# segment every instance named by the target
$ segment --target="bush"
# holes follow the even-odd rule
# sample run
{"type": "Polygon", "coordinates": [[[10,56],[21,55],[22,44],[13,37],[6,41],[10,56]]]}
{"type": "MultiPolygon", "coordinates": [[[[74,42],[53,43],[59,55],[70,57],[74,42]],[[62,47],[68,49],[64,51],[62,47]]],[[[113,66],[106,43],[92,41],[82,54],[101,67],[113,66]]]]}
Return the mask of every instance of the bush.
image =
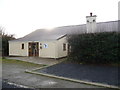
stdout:
{"type": "Polygon", "coordinates": [[[119,46],[120,40],[119,42],[120,38],[120,33],[114,32],[104,32],[100,33],[93,33],[77,35],[73,35],[69,36],[68,41],[68,42],[71,47],[71,51],[68,58],[74,61],[86,63],[93,63],[102,64],[111,63],[116,62],[114,63],[118,62],[118,57],[120,57],[120,55],[117,53],[120,53],[120,50],[117,50],[120,48],[119,46]]]}
{"type": "MultiPolygon", "coordinates": [[[[15,39],[13,35],[11,35],[5,34],[3,31],[2,36],[2,56],[5,57],[3,56],[8,56],[9,54],[9,45],[8,41],[11,40],[15,39]]],[[[1,47],[0,49],[1,51],[1,47]]]]}

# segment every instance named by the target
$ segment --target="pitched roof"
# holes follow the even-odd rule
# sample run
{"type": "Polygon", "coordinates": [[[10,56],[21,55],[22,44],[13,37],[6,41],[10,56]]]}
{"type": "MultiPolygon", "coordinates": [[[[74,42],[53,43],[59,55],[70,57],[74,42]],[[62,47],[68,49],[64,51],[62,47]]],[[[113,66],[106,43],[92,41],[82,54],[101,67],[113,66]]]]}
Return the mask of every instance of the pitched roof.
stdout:
{"type": "MultiPolygon", "coordinates": [[[[87,32],[86,28],[86,24],[81,24],[83,25],[78,25],[66,26],[54,28],[54,29],[50,31],[43,29],[38,29],[35,31],[27,35],[22,38],[20,38],[12,41],[45,41],[56,40],[60,38],[61,37],[65,36],[67,33],[67,35],[76,34],[80,34],[85,33],[87,32]]],[[[114,31],[118,31],[118,25],[119,27],[118,22],[119,21],[111,21],[109,22],[103,22],[97,23],[97,32],[107,32],[114,31]]]]}

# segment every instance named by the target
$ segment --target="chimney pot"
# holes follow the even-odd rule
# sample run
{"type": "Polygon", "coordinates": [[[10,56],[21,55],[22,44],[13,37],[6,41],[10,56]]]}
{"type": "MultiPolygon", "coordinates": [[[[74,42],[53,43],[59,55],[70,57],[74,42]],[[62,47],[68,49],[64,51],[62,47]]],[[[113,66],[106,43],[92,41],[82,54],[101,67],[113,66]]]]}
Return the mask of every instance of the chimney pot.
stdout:
{"type": "Polygon", "coordinates": [[[90,13],[90,16],[92,16],[92,13],[90,13]]]}

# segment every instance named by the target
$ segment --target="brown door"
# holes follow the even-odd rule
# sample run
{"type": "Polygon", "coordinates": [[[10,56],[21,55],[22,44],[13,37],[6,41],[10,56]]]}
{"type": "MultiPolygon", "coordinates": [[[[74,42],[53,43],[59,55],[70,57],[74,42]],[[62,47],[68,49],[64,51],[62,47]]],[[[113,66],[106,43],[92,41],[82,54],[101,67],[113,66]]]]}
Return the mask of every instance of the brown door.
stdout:
{"type": "Polygon", "coordinates": [[[28,49],[29,53],[29,56],[39,56],[39,43],[37,42],[29,42],[28,47],[29,51],[28,49]]]}

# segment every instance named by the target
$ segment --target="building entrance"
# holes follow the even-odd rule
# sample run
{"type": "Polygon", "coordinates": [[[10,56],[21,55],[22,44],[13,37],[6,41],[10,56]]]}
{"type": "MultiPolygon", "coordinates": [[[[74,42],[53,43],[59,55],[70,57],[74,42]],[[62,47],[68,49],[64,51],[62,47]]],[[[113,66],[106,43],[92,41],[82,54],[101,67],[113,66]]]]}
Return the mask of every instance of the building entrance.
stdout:
{"type": "Polygon", "coordinates": [[[29,56],[39,56],[39,43],[37,42],[29,42],[28,47],[29,50],[28,51],[29,56]]]}

